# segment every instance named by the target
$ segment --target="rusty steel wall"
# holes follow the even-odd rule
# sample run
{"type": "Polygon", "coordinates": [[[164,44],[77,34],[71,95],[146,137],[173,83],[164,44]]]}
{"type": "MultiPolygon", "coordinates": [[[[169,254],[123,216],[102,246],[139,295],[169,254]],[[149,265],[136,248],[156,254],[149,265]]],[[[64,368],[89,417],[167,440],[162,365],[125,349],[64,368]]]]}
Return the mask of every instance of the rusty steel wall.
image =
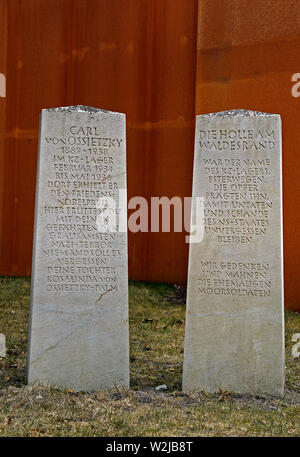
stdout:
{"type": "MultiPolygon", "coordinates": [[[[283,123],[284,221],[285,265],[285,302],[290,309],[300,309],[300,289],[299,216],[297,209],[300,193],[298,174],[300,165],[298,120],[300,112],[300,100],[291,96],[291,74],[300,71],[300,8],[297,0],[166,0],[0,0],[0,72],[7,76],[7,98],[0,98],[0,275],[29,275],[31,268],[35,183],[39,114],[42,108],[79,104],[84,104],[127,113],[127,154],[128,196],[189,196],[191,192],[195,114],[240,107],[281,114],[283,123]]],[[[181,283],[186,281],[188,247],[184,239],[185,233],[129,233],[129,274],[132,279],[181,283]]]]}
{"type": "MultiPolygon", "coordinates": [[[[0,0],[0,52],[6,53],[0,62],[0,70],[7,75],[7,99],[0,99],[0,138],[1,196],[2,208],[0,273],[7,275],[29,275],[31,270],[35,183],[39,113],[42,108],[79,104],[90,105],[127,113],[128,196],[188,196],[191,192],[195,100],[197,0],[50,0],[0,0]]],[[[184,241],[184,233],[129,233],[129,270],[131,278],[142,280],[185,282],[188,248],[184,241]]]]}
{"type": "Polygon", "coordinates": [[[196,113],[214,112],[234,108],[243,108],[280,114],[282,118],[283,150],[283,197],[284,219],[284,258],[285,280],[285,306],[290,309],[300,310],[300,216],[299,210],[300,190],[299,174],[300,170],[300,98],[293,97],[291,93],[292,83],[291,78],[294,73],[300,72],[300,2],[296,0],[215,0],[199,0],[198,19],[196,113]]]}

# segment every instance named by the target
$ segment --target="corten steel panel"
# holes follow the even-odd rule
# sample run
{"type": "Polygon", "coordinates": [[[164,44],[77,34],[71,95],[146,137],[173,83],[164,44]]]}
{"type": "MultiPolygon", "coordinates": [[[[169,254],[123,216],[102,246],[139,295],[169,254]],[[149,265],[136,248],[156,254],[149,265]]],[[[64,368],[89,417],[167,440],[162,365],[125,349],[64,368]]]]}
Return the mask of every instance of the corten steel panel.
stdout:
{"type": "MultiPolygon", "coordinates": [[[[4,183],[2,178],[4,174],[4,154],[1,152],[4,151],[4,142],[5,122],[6,102],[6,98],[0,96],[0,241],[1,239],[1,228],[3,224],[4,219],[3,206],[3,195],[4,189],[3,187],[4,183]]],[[[6,75],[6,54],[7,32],[6,26],[7,22],[7,13],[6,2],[0,0],[0,72],[2,75],[6,75]]],[[[0,243],[0,258],[1,260],[2,249],[1,240],[0,243]]]]}
{"type": "Polygon", "coordinates": [[[1,246],[1,274],[14,275],[30,275],[31,267],[35,182],[39,117],[40,110],[45,107],[66,104],[65,88],[67,84],[67,62],[70,58],[68,45],[69,41],[68,12],[72,7],[72,1],[53,0],[49,2],[28,0],[19,1],[15,0],[1,1],[6,9],[6,32],[4,47],[1,39],[1,46],[6,51],[6,70],[7,92],[5,112],[5,129],[2,135],[1,156],[3,167],[1,176],[2,186],[2,202],[3,206],[0,238],[1,246]]]}
{"type": "Polygon", "coordinates": [[[234,108],[243,108],[280,114],[282,118],[283,148],[284,259],[285,263],[285,304],[289,309],[300,310],[300,282],[299,278],[300,264],[300,215],[298,210],[300,197],[300,182],[299,178],[300,162],[299,146],[300,142],[300,98],[294,98],[291,94],[292,83],[291,78],[292,74],[300,71],[299,59],[300,51],[300,10],[298,1],[288,0],[277,1],[243,0],[199,0],[198,21],[196,113],[214,112],[234,108]]]}
{"type": "MultiPolygon", "coordinates": [[[[8,98],[6,103],[4,145],[0,152],[4,159],[3,188],[3,221],[1,227],[1,242],[2,250],[0,274],[30,274],[32,241],[38,124],[40,108],[76,104],[85,104],[127,113],[128,198],[138,195],[148,198],[152,196],[189,196],[191,191],[195,103],[196,45],[197,23],[197,0],[54,0],[50,2],[34,0],[0,0],[7,10],[7,38],[5,42],[7,53],[8,98]]],[[[171,233],[155,234],[145,233],[129,234],[129,270],[130,278],[184,283],[186,276],[188,247],[184,241],[185,233],[171,233]]]]}
{"type": "MultiPolygon", "coordinates": [[[[72,80],[76,93],[73,99],[77,103],[94,104],[127,113],[128,198],[138,195],[148,199],[153,196],[191,195],[191,187],[195,103],[196,15],[196,2],[176,0],[151,1],[115,0],[109,2],[93,0],[86,2],[79,2],[75,12],[74,25],[76,30],[73,47],[75,54],[72,80]]],[[[183,233],[154,234],[148,233],[129,234],[129,274],[133,279],[175,282],[182,282],[186,280],[187,250],[183,233]]]]}

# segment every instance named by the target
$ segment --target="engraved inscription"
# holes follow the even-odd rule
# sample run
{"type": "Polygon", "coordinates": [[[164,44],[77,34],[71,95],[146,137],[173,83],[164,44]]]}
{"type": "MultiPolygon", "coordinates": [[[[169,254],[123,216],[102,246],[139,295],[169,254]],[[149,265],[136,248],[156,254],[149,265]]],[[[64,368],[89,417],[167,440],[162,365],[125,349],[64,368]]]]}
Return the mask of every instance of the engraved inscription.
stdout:
{"type": "Polygon", "coordinates": [[[231,262],[225,261],[221,262],[211,261],[206,262],[200,261],[200,274],[197,278],[197,285],[199,294],[231,296],[246,297],[265,297],[271,295],[271,281],[269,275],[269,266],[266,262],[265,264],[248,262],[231,262]]]}
{"type": "MultiPolygon", "coordinates": [[[[197,148],[201,157],[202,177],[205,186],[204,203],[204,215],[205,235],[210,237],[212,242],[222,245],[254,245],[256,240],[265,238],[270,233],[270,216],[273,205],[269,182],[273,164],[272,155],[275,145],[275,133],[273,129],[215,129],[207,130],[201,129],[197,133],[198,137],[197,148]],[[218,151],[222,152],[222,157],[214,155],[218,151]]],[[[268,264],[242,262],[234,263],[227,262],[224,258],[224,262],[216,262],[212,261],[200,262],[200,271],[197,279],[198,295],[238,296],[245,297],[265,297],[271,295],[271,281],[268,275],[268,264]]]]}
{"type": "Polygon", "coordinates": [[[271,152],[274,147],[274,130],[269,131],[241,130],[199,130],[199,142],[200,150],[203,154],[202,163],[207,184],[206,188],[204,208],[205,224],[205,232],[215,236],[215,240],[219,243],[231,243],[235,244],[248,243],[253,243],[257,237],[262,237],[268,234],[270,222],[269,214],[272,209],[272,197],[265,189],[265,184],[270,176],[271,156],[260,159],[256,158],[242,157],[226,156],[226,151],[262,151],[271,152]],[[224,158],[214,158],[212,153],[210,157],[206,152],[221,149],[224,153],[224,158]]]}
{"type": "Polygon", "coordinates": [[[47,184],[48,193],[47,202],[42,209],[42,217],[46,218],[47,245],[42,248],[42,256],[47,259],[45,289],[47,293],[56,292],[83,292],[94,291],[102,294],[118,290],[118,276],[115,264],[111,261],[121,256],[120,249],[114,247],[117,233],[100,233],[97,228],[97,217],[100,211],[97,207],[97,200],[102,197],[113,197],[117,200],[119,190],[115,165],[118,159],[118,153],[124,139],[117,137],[102,137],[99,127],[75,125],[71,125],[65,137],[43,137],[42,142],[48,153],[50,166],[47,184]]]}

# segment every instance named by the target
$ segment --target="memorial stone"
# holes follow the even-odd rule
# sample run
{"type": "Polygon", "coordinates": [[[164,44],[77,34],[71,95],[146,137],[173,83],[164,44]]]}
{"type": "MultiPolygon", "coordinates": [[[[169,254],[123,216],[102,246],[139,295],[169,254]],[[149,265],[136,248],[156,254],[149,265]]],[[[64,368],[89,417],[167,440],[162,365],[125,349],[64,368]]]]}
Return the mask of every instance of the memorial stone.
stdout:
{"type": "Polygon", "coordinates": [[[204,236],[202,242],[190,244],[188,276],[187,307],[183,377],[183,390],[215,392],[219,390],[253,394],[267,394],[282,395],[284,388],[284,340],[283,273],[281,146],[281,120],[279,115],[243,110],[234,110],[197,116],[195,137],[193,197],[203,198],[204,224],[204,236]]]}
{"type": "Polygon", "coordinates": [[[126,139],[124,114],[82,106],[42,109],[40,124],[39,153],[37,179],[31,297],[31,313],[29,334],[28,383],[54,384],[80,391],[90,391],[129,386],[128,292],[127,237],[127,220],[126,207],[118,211],[122,197],[126,201],[126,139]],[[104,199],[116,201],[116,225],[109,228],[109,217],[104,199]]]}

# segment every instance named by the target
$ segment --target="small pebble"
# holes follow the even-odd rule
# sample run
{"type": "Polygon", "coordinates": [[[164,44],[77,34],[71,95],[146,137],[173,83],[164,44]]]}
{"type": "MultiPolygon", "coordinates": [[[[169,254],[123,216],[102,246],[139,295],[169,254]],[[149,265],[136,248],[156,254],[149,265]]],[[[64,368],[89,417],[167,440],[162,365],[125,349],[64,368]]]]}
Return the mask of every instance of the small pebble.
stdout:
{"type": "Polygon", "coordinates": [[[157,391],[163,391],[167,390],[167,387],[164,383],[163,385],[158,386],[154,389],[157,391]]]}

